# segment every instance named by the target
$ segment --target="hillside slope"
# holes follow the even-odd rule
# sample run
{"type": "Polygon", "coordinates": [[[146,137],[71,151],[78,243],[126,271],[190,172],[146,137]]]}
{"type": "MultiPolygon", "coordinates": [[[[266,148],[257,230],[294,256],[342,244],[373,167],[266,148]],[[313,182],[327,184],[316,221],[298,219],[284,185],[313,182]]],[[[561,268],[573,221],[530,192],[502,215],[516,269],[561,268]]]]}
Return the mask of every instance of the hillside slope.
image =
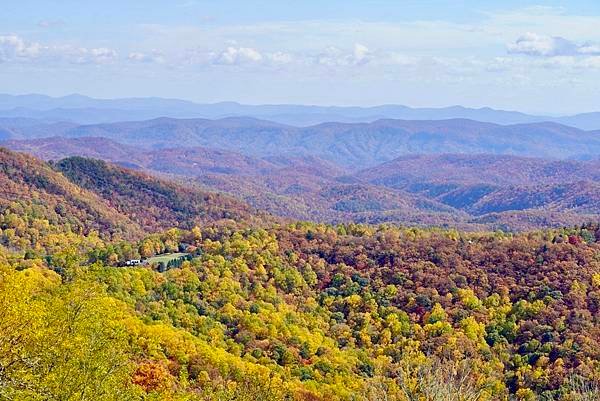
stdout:
{"type": "MultiPolygon", "coordinates": [[[[74,391],[96,400],[100,388],[108,400],[138,400],[331,401],[428,399],[434,391],[445,399],[504,401],[508,399],[583,400],[595,397],[600,379],[600,228],[599,224],[523,233],[478,233],[388,225],[369,226],[352,223],[330,225],[307,222],[236,227],[232,224],[203,224],[190,230],[172,228],[229,218],[262,218],[234,200],[201,192],[98,160],[73,157],[50,164],[25,155],[0,149],[0,335],[1,397],[28,400],[47,393],[54,399],[69,399],[74,391]],[[155,262],[133,267],[121,267],[124,260],[174,252],[184,246],[191,253],[163,271],[155,262]],[[136,237],[136,241],[122,241],[125,236],[136,237]]],[[[361,214],[362,208],[395,201],[399,190],[380,187],[374,200],[362,191],[373,184],[349,183],[335,187],[323,186],[322,197],[361,214]]],[[[515,211],[480,215],[482,224],[498,217],[521,219],[515,211]]],[[[590,199],[598,187],[585,181],[574,188],[590,199]]],[[[531,212],[541,221],[551,215],[536,209],[531,212]]],[[[521,194],[516,199],[535,203],[521,194]]],[[[556,199],[564,202],[564,193],[557,193],[556,199]]]]}
{"type": "MultiPolygon", "coordinates": [[[[92,192],[77,186],[49,165],[30,156],[12,152],[0,147],[0,214],[2,218],[2,229],[18,231],[28,226],[37,226],[41,236],[56,231],[64,231],[85,234],[95,231],[107,236],[126,237],[134,237],[142,234],[142,227],[134,220],[110,207],[105,199],[92,192]]],[[[31,237],[32,243],[36,239],[31,237]]]]}
{"type": "Polygon", "coordinates": [[[458,154],[446,154],[434,155],[414,155],[404,156],[365,170],[355,175],[359,179],[396,188],[406,188],[417,182],[477,184],[482,182],[499,185],[528,185],[541,182],[552,183],[567,183],[580,180],[600,181],[600,161],[583,162],[570,160],[546,160],[539,158],[522,157],[503,155],[480,154],[476,155],[458,154]]]}
{"type": "Polygon", "coordinates": [[[232,219],[240,221],[250,218],[250,207],[229,197],[217,193],[203,192],[192,187],[188,188],[138,172],[133,171],[98,160],[79,157],[71,157],[59,161],[53,166],[73,183],[94,193],[104,199],[111,207],[137,221],[145,230],[154,231],[171,227],[189,228],[195,224],[226,219],[232,219]]]}
{"type": "MultiPolygon", "coordinates": [[[[23,230],[27,227],[36,227],[41,235],[57,232],[70,232],[87,235],[94,231],[104,238],[138,238],[145,233],[172,227],[190,228],[197,224],[209,223],[232,219],[243,221],[252,219],[250,207],[229,197],[182,186],[100,161],[78,157],[66,159],[54,164],[49,164],[29,156],[0,148],[0,228],[9,232],[23,230]]],[[[32,236],[31,243],[37,240],[32,236]]]]}
{"type": "Polygon", "coordinates": [[[238,152],[255,157],[278,156],[314,156],[354,170],[371,167],[404,155],[452,153],[475,154],[499,154],[563,159],[570,158],[588,158],[600,154],[600,133],[582,130],[553,123],[536,123],[505,126],[462,119],[435,121],[381,120],[370,123],[328,123],[302,128],[248,118],[228,118],[219,120],[159,118],[155,120],[76,126],[61,124],[38,126],[7,127],[2,134],[2,139],[28,139],[52,136],[60,136],[73,138],[90,137],[103,137],[140,148],[152,149],[199,146],[238,152]]]}
{"type": "MultiPolygon", "coordinates": [[[[255,228],[208,227],[155,233],[140,241],[120,244],[98,242],[91,250],[93,260],[63,242],[50,257],[11,255],[0,245],[0,364],[5,367],[0,392],[7,400],[31,400],[41,393],[56,399],[70,399],[74,390],[96,401],[101,388],[106,400],[298,401],[521,400],[596,400],[600,383],[600,229],[599,225],[516,234],[482,233],[346,224],[334,226],[304,222],[255,228]],[[193,244],[193,256],[164,271],[155,265],[117,267],[117,261],[150,254],[193,244]]],[[[54,241],[44,235],[39,242],[54,241]]]]}
{"type": "MultiPolygon", "coordinates": [[[[97,157],[125,166],[172,178],[183,183],[189,183],[189,177],[208,191],[220,191],[242,199],[255,207],[278,215],[297,219],[333,222],[353,221],[374,223],[388,221],[425,225],[443,224],[460,225],[468,216],[444,204],[402,191],[380,187],[367,183],[337,179],[347,173],[344,169],[319,158],[307,156],[287,157],[283,156],[258,158],[243,155],[235,152],[198,147],[186,148],[174,148],[146,151],[119,144],[106,138],[56,138],[6,142],[7,146],[45,158],[58,159],[76,154],[97,157]]],[[[95,173],[91,176],[102,176],[104,173],[95,173]]]]}
{"type": "Polygon", "coordinates": [[[451,155],[423,155],[402,157],[358,173],[354,177],[361,181],[422,195],[452,207],[460,209],[476,216],[481,216],[488,213],[501,213],[511,211],[545,211],[554,213],[578,213],[582,215],[600,215],[600,199],[598,187],[600,180],[600,161],[581,162],[548,160],[508,156],[488,155],[451,155]]]}
{"type": "Polygon", "coordinates": [[[580,224],[597,219],[600,215],[600,205],[597,188],[600,178],[600,161],[552,160],[504,155],[476,154],[408,155],[353,174],[349,170],[315,156],[288,156],[254,157],[231,151],[199,147],[172,148],[147,150],[118,143],[106,138],[91,137],[73,138],[55,137],[35,140],[4,142],[7,146],[48,159],[57,159],[78,154],[95,157],[189,185],[191,179],[206,191],[219,191],[238,198],[257,208],[277,215],[296,219],[329,222],[351,221],[369,223],[393,222],[406,224],[450,226],[468,229],[497,228],[518,230],[580,224]]]}

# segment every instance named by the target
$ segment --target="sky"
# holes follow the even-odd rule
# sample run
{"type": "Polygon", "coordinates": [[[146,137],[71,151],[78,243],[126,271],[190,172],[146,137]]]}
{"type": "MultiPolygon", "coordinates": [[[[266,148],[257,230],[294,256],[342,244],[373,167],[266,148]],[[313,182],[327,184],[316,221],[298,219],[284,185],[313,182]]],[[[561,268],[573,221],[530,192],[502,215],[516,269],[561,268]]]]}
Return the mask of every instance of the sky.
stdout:
{"type": "Polygon", "coordinates": [[[600,2],[596,0],[528,1],[354,0],[55,0],[3,0],[0,12],[0,92],[14,94],[38,93],[59,96],[75,93],[104,98],[157,96],[186,99],[203,103],[234,101],[251,104],[279,103],[370,106],[384,104],[402,104],[415,107],[440,107],[454,105],[495,108],[556,115],[600,111],[600,2]]]}

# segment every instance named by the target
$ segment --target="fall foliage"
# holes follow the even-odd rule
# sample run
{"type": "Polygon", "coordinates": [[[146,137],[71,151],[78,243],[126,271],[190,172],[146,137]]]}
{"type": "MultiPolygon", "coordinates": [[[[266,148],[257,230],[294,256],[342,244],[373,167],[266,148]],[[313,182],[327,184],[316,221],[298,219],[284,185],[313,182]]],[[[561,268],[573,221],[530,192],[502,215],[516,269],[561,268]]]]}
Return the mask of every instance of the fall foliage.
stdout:
{"type": "Polygon", "coordinates": [[[563,229],[517,233],[466,232],[381,225],[290,223],[253,217],[253,224],[226,222],[220,212],[195,223],[196,212],[183,208],[147,221],[153,224],[137,224],[134,231],[119,223],[119,215],[139,223],[132,215],[137,190],[118,189],[119,169],[110,170],[111,184],[103,188],[92,182],[77,186],[43,163],[16,158],[5,170],[14,178],[24,173],[21,163],[34,163],[44,175],[30,175],[14,182],[35,190],[34,196],[3,196],[0,225],[0,400],[482,400],[597,400],[600,375],[600,227],[597,223],[563,229]],[[149,257],[178,252],[189,255],[161,270],[149,257]],[[69,211],[81,211],[76,220],[49,207],[52,199],[69,211]],[[167,228],[171,218],[190,214],[183,227],[167,228]],[[130,259],[145,260],[140,266],[122,267],[130,259]],[[106,225],[94,225],[94,216],[106,216],[106,225]],[[41,189],[39,179],[46,176],[52,180],[41,189]],[[103,195],[113,185],[118,194],[103,195]]]}

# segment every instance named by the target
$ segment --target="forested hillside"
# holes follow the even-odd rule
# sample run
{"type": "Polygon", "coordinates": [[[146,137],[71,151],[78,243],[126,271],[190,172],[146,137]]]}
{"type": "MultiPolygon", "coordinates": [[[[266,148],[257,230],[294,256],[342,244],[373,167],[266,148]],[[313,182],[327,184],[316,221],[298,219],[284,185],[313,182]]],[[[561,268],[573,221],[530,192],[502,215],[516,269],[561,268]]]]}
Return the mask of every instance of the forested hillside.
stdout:
{"type": "Polygon", "coordinates": [[[104,199],[89,191],[83,190],[74,184],[47,164],[32,157],[0,149],[0,200],[3,224],[11,227],[7,230],[3,227],[5,237],[9,240],[20,236],[21,231],[26,232],[31,228],[35,228],[34,236],[27,238],[27,243],[34,244],[38,238],[59,230],[86,235],[94,231],[104,235],[128,238],[142,235],[141,227],[127,216],[109,207],[104,199]]]}
{"type": "Polygon", "coordinates": [[[239,202],[198,192],[98,161],[75,157],[50,165],[27,156],[2,151],[0,243],[0,400],[395,400],[596,400],[600,381],[600,228],[598,224],[517,234],[342,224],[338,225],[281,222],[257,215],[239,202]],[[171,255],[186,255],[167,265],[156,261],[171,255]],[[143,263],[133,267],[123,266],[132,259],[143,263]]]}
{"type": "Polygon", "coordinates": [[[78,157],[73,157],[56,162],[53,166],[73,183],[94,193],[106,200],[111,207],[132,218],[147,231],[181,226],[185,228],[203,222],[223,220],[251,220],[250,207],[231,198],[217,193],[200,191],[192,186],[187,187],[109,164],[103,161],[78,157]]]}
{"type": "Polygon", "coordinates": [[[56,160],[75,155],[98,158],[163,177],[178,180],[186,185],[192,181],[209,191],[225,192],[258,208],[286,218],[332,223],[353,222],[374,224],[395,223],[429,226],[447,226],[470,230],[490,229],[519,230],[577,225],[600,219],[600,162],[596,160],[562,160],[488,154],[432,154],[403,156],[357,172],[315,156],[285,156],[255,157],[232,151],[200,147],[178,147],[150,150],[138,149],[104,138],[64,138],[56,137],[24,141],[7,141],[5,146],[49,160],[56,160]]]}
{"type": "Polygon", "coordinates": [[[12,152],[0,148],[0,218],[3,225],[10,226],[2,233],[10,246],[22,247],[27,244],[37,246],[40,239],[58,232],[86,235],[94,234],[106,239],[136,239],[151,231],[178,227],[189,228],[204,222],[229,221],[233,219],[251,221],[251,207],[226,196],[181,186],[139,173],[113,166],[101,161],[81,158],[65,159],[55,164],[49,164],[26,155],[12,152]]]}
{"type": "Polygon", "coordinates": [[[214,120],[159,118],[150,120],[74,126],[68,123],[10,126],[4,126],[5,131],[0,133],[0,140],[22,140],[57,136],[70,138],[103,137],[146,150],[165,148],[202,146],[210,148],[240,152],[248,156],[258,157],[273,156],[315,156],[355,171],[373,166],[405,155],[451,153],[508,155],[563,159],[570,158],[583,159],[600,154],[600,134],[596,131],[586,131],[554,123],[540,123],[509,125],[501,125],[465,119],[453,119],[437,121],[418,121],[383,119],[368,123],[345,123],[331,122],[305,127],[296,127],[253,118],[237,117],[214,120]]]}

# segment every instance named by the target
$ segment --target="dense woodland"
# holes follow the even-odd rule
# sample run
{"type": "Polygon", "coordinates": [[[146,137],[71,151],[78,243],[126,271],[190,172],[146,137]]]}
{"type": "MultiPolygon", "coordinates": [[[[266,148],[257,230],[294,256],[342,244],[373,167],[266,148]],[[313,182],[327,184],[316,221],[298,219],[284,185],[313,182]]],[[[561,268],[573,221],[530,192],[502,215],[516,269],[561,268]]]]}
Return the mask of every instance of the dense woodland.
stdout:
{"type": "Polygon", "coordinates": [[[48,165],[30,157],[2,150],[0,174],[0,400],[432,400],[598,400],[600,389],[600,225],[592,222],[578,227],[520,233],[480,232],[352,224],[333,225],[276,220],[222,195],[208,194],[99,162],[79,158],[48,165]],[[124,261],[183,251],[191,257],[164,271],[153,264],[122,268],[124,261]]]}
{"type": "MultiPolygon", "coordinates": [[[[405,155],[386,162],[389,155],[374,158],[379,164],[363,170],[356,170],[360,164],[349,166],[334,157],[325,158],[311,153],[314,149],[309,146],[292,155],[284,153],[259,157],[218,148],[230,148],[228,143],[214,144],[210,147],[184,147],[181,142],[174,141],[165,148],[151,149],[126,145],[101,137],[51,137],[31,140],[9,141],[1,144],[46,160],[69,159],[60,163],[64,166],[81,162],[71,156],[81,156],[97,158],[158,176],[178,179],[184,186],[197,185],[205,190],[226,193],[255,207],[281,217],[337,224],[350,221],[368,224],[397,223],[424,226],[442,226],[475,231],[500,229],[507,231],[579,225],[600,219],[600,161],[593,157],[589,160],[559,160],[492,154],[446,154],[405,155]]],[[[157,127],[167,136],[172,136],[171,125],[157,127]]],[[[388,143],[370,150],[388,149],[388,143]]],[[[351,154],[351,150],[339,150],[343,154],[351,154]]],[[[78,176],[91,175],[79,172],[78,176]]],[[[436,127],[443,131],[444,125],[436,127]]]]}

